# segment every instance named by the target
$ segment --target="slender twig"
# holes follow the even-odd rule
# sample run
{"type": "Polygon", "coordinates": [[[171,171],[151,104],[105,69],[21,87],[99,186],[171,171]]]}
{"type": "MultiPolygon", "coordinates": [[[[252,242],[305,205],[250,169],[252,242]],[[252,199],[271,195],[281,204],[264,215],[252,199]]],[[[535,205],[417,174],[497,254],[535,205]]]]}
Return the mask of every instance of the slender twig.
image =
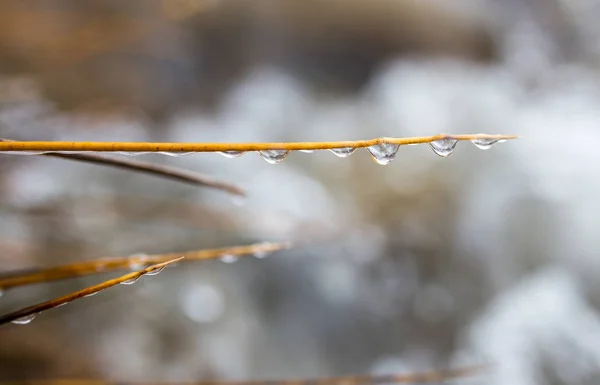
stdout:
{"type": "Polygon", "coordinates": [[[92,295],[96,293],[121,283],[134,281],[147,274],[157,273],[168,265],[179,261],[186,257],[181,257],[147,267],[142,270],[124,275],[118,278],[112,279],[96,285],[44,302],[34,305],[0,316],[0,326],[21,319],[28,319],[25,323],[29,322],[31,318],[39,313],[62,305],[81,298],[92,295]]]}
{"type": "Polygon", "coordinates": [[[485,369],[487,366],[473,366],[454,369],[401,374],[381,375],[363,375],[336,377],[309,379],[285,380],[247,381],[207,381],[185,382],[169,382],[147,381],[140,382],[132,381],[111,381],[90,379],[86,380],[73,379],[55,380],[38,380],[0,382],[0,385],[14,384],[47,385],[113,385],[117,384],[124,385],[232,385],[359,385],[393,383],[431,383],[444,381],[466,377],[477,373],[485,369]]]}
{"type": "Polygon", "coordinates": [[[198,250],[175,253],[148,255],[139,254],[126,257],[112,257],[72,263],[48,268],[21,270],[0,274],[0,290],[6,290],[20,286],[36,284],[121,270],[127,270],[133,267],[144,266],[151,264],[163,263],[181,255],[186,257],[186,262],[214,259],[221,258],[225,256],[229,258],[250,255],[259,255],[285,249],[291,246],[287,243],[259,243],[251,245],[214,249],[198,250]]]}
{"type": "MultiPolygon", "coordinates": [[[[238,195],[244,196],[246,191],[232,184],[190,171],[135,160],[110,158],[105,156],[94,154],[71,154],[50,153],[41,155],[101,165],[110,166],[157,176],[195,185],[214,188],[238,195]]],[[[14,143],[14,141],[0,138],[0,143],[14,143]]]]}
{"type": "Polygon", "coordinates": [[[271,143],[174,143],[124,142],[76,142],[54,141],[34,141],[4,142],[0,143],[0,152],[131,152],[164,152],[169,153],[202,152],[251,151],[280,150],[309,150],[330,149],[350,147],[356,148],[367,147],[380,144],[396,144],[401,145],[427,143],[445,139],[451,139],[459,141],[488,139],[493,140],[506,140],[518,138],[513,135],[495,135],[481,134],[453,135],[441,134],[436,136],[401,138],[377,138],[369,140],[322,142],[293,142],[271,143]]]}

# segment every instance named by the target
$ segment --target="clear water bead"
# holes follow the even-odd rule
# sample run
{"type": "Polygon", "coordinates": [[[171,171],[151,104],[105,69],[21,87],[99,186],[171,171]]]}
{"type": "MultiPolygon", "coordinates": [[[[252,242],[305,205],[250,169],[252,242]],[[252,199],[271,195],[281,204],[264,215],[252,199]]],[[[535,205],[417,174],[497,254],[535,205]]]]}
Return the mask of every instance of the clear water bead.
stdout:
{"type": "Polygon", "coordinates": [[[99,292],[97,291],[95,292],[93,292],[89,294],[83,296],[86,297],[91,297],[97,294],[99,292]]]}
{"type": "Polygon", "coordinates": [[[230,264],[235,262],[238,261],[239,257],[230,254],[226,254],[226,255],[221,256],[220,260],[223,262],[228,263],[230,264]]]}
{"type": "Polygon", "coordinates": [[[227,158],[231,158],[231,159],[240,157],[241,156],[246,153],[243,151],[221,151],[223,152],[218,152],[218,153],[227,158]]]}
{"type": "Polygon", "coordinates": [[[266,161],[271,164],[277,164],[283,161],[287,156],[289,152],[288,150],[262,150],[264,151],[259,151],[259,155],[266,161]]]}
{"type": "Polygon", "coordinates": [[[158,274],[164,270],[166,266],[162,266],[164,267],[158,268],[158,269],[147,272],[146,275],[150,276],[154,276],[158,274]]]}
{"type": "Polygon", "coordinates": [[[500,142],[500,140],[496,139],[488,139],[482,138],[484,139],[473,139],[471,142],[477,147],[482,150],[488,150],[493,145],[500,142]]]}
{"type": "Polygon", "coordinates": [[[330,153],[331,152],[337,156],[343,158],[345,158],[353,154],[357,149],[358,148],[352,147],[345,147],[341,148],[334,148],[330,149],[330,153]]]}
{"type": "Polygon", "coordinates": [[[313,153],[316,151],[314,150],[298,150],[303,153],[310,153],[308,154],[313,153]]]}
{"type": "Polygon", "coordinates": [[[30,314],[11,321],[14,324],[23,325],[28,324],[35,318],[37,314],[30,314]]]}
{"type": "Polygon", "coordinates": [[[431,142],[429,144],[434,152],[438,155],[442,157],[446,157],[450,155],[454,150],[459,140],[454,139],[446,138],[448,139],[443,139],[431,142]]]}
{"type": "Polygon", "coordinates": [[[382,165],[386,165],[392,162],[396,157],[397,152],[399,148],[398,144],[383,143],[367,147],[367,149],[373,158],[378,164],[382,165]]]}
{"type": "Polygon", "coordinates": [[[138,276],[139,277],[132,278],[125,281],[121,282],[121,284],[126,285],[130,285],[135,283],[140,277],[138,276]]]}

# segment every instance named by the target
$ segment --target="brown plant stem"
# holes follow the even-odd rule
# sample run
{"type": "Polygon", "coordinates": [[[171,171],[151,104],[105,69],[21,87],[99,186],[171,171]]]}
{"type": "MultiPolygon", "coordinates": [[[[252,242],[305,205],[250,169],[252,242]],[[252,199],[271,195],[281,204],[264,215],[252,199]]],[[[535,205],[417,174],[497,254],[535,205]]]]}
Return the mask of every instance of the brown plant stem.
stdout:
{"type": "Polygon", "coordinates": [[[97,274],[121,270],[127,270],[134,266],[145,266],[151,264],[164,263],[182,255],[186,257],[185,262],[215,259],[228,255],[237,257],[259,253],[269,253],[291,247],[286,243],[259,243],[252,245],[213,249],[186,251],[186,252],[150,255],[135,255],[127,257],[111,257],[73,263],[47,268],[21,270],[0,274],[0,290],[6,290],[17,287],[97,274]]]}
{"type": "MultiPolygon", "coordinates": [[[[83,162],[106,166],[110,166],[123,169],[157,176],[190,184],[218,189],[224,191],[237,195],[242,196],[246,195],[245,191],[239,187],[232,184],[190,171],[150,163],[136,160],[111,158],[96,154],[71,154],[50,153],[41,155],[83,162]]],[[[14,141],[0,138],[0,143],[14,143],[14,141]]]]}
{"type": "Polygon", "coordinates": [[[0,316],[0,326],[12,322],[21,318],[31,316],[36,314],[62,305],[81,298],[92,295],[98,292],[129,280],[134,280],[146,274],[161,270],[168,265],[179,261],[186,257],[180,257],[168,261],[152,265],[142,270],[124,275],[120,277],[103,282],[97,285],[91,286],[81,290],[44,302],[34,305],[6,314],[0,316]]]}
{"type": "Polygon", "coordinates": [[[71,151],[80,152],[169,152],[173,153],[186,152],[224,152],[228,151],[305,150],[332,149],[337,148],[352,147],[356,148],[367,147],[379,144],[395,144],[402,145],[428,143],[434,141],[446,139],[452,139],[460,141],[483,139],[503,140],[516,139],[516,135],[499,135],[477,134],[455,135],[440,134],[435,136],[400,138],[377,138],[368,140],[317,142],[291,142],[269,143],[165,143],[159,142],[155,143],[143,142],[76,142],[54,141],[40,141],[0,142],[0,152],[67,152],[71,151]]]}

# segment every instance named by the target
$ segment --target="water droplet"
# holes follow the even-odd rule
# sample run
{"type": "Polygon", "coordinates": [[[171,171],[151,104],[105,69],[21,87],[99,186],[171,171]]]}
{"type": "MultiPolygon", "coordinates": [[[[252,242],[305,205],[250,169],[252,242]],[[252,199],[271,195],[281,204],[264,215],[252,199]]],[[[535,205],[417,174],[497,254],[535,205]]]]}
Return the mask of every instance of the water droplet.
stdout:
{"type": "Polygon", "coordinates": [[[129,268],[133,271],[138,271],[144,269],[146,266],[145,260],[146,261],[148,257],[148,255],[143,253],[138,253],[140,254],[135,254],[130,256],[129,259],[129,268]]]}
{"type": "Polygon", "coordinates": [[[259,259],[263,259],[269,256],[269,253],[265,251],[258,251],[253,254],[254,257],[259,259]]]}
{"type": "Polygon", "coordinates": [[[173,157],[179,157],[191,154],[191,152],[159,152],[159,154],[160,154],[173,157]]]}
{"type": "Polygon", "coordinates": [[[487,139],[483,138],[485,139],[475,139],[471,141],[475,146],[482,150],[488,150],[493,145],[502,141],[495,139],[487,139]]]}
{"type": "Polygon", "coordinates": [[[28,324],[35,318],[37,314],[30,314],[11,321],[14,324],[23,325],[28,324]]]}
{"type": "Polygon", "coordinates": [[[84,296],[85,297],[90,297],[95,295],[99,292],[97,291],[92,293],[91,293],[84,296]]]}
{"type": "Polygon", "coordinates": [[[429,144],[433,150],[436,154],[442,157],[446,157],[450,155],[454,150],[458,141],[459,140],[449,138],[443,139],[431,142],[429,144]]]}
{"type": "Polygon", "coordinates": [[[378,163],[382,165],[386,165],[392,162],[396,157],[397,152],[399,148],[399,144],[381,143],[383,144],[378,144],[368,147],[367,148],[373,159],[378,163]]]}
{"type": "Polygon", "coordinates": [[[341,148],[334,148],[330,149],[330,153],[331,152],[337,156],[343,158],[345,158],[353,154],[357,149],[358,148],[352,147],[345,147],[341,148]]]}
{"type": "Polygon", "coordinates": [[[264,151],[259,151],[259,155],[266,161],[271,164],[277,164],[283,161],[287,156],[289,152],[288,150],[262,150],[264,151]]]}
{"type": "Polygon", "coordinates": [[[221,151],[223,152],[218,152],[218,153],[227,158],[231,158],[231,159],[240,157],[241,156],[246,153],[243,151],[221,151]]]}
{"type": "Polygon", "coordinates": [[[150,276],[154,276],[158,274],[163,271],[166,266],[162,266],[164,267],[158,268],[158,269],[147,272],[146,275],[150,276]]]}
{"type": "Polygon", "coordinates": [[[126,285],[130,285],[135,283],[140,277],[138,276],[139,277],[132,278],[125,281],[121,282],[121,284],[126,285]]]}
{"type": "Polygon", "coordinates": [[[308,154],[313,153],[316,151],[314,150],[298,150],[303,153],[310,153],[308,154]]]}
{"type": "Polygon", "coordinates": [[[229,254],[224,254],[220,259],[222,262],[229,263],[229,264],[238,261],[239,257],[229,254]]]}

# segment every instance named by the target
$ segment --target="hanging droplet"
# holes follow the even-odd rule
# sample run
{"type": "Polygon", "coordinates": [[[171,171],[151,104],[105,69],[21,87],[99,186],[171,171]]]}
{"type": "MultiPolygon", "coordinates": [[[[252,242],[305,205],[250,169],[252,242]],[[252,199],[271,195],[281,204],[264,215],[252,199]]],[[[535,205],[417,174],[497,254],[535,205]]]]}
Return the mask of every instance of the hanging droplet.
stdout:
{"type": "Polygon", "coordinates": [[[493,145],[500,142],[500,140],[496,139],[489,139],[483,138],[481,139],[473,139],[471,142],[477,147],[482,150],[488,150],[493,145]]]}
{"type": "Polygon", "coordinates": [[[230,264],[235,262],[238,261],[239,257],[229,254],[225,254],[219,259],[223,262],[228,263],[230,264]]]}
{"type": "Polygon", "coordinates": [[[93,292],[84,296],[85,297],[90,297],[95,295],[99,292],[97,291],[95,292],[93,292]]]}
{"type": "Polygon", "coordinates": [[[121,284],[126,285],[130,285],[135,283],[140,277],[139,275],[138,277],[132,278],[125,281],[121,282],[121,284]]]}
{"type": "Polygon", "coordinates": [[[162,266],[164,267],[158,268],[158,269],[147,272],[146,275],[151,276],[157,275],[158,274],[163,271],[166,266],[162,266]]]}
{"type": "Polygon", "coordinates": [[[23,325],[28,324],[35,318],[37,314],[30,314],[11,321],[14,324],[23,325]]]}
{"type": "Polygon", "coordinates": [[[159,152],[159,154],[160,154],[173,157],[179,157],[191,154],[191,152],[159,152]]]}
{"type": "Polygon", "coordinates": [[[337,156],[343,158],[345,158],[353,154],[357,149],[358,148],[352,147],[345,147],[341,148],[334,148],[330,149],[330,153],[331,152],[337,156]]]}
{"type": "Polygon", "coordinates": [[[298,150],[303,153],[310,153],[308,154],[313,153],[316,151],[314,150],[298,150]]]}
{"type": "Polygon", "coordinates": [[[231,158],[231,159],[240,157],[241,156],[246,152],[243,151],[220,151],[222,152],[218,152],[218,153],[227,158],[231,158]]]}
{"type": "Polygon", "coordinates": [[[450,155],[454,150],[458,141],[455,139],[448,138],[430,142],[429,144],[433,150],[436,154],[442,157],[446,157],[450,155]]]}
{"type": "Polygon", "coordinates": [[[392,162],[396,157],[397,152],[399,148],[399,144],[382,143],[367,147],[367,149],[371,155],[374,160],[381,165],[386,165],[392,162]]]}
{"type": "Polygon", "coordinates": [[[288,150],[262,150],[264,151],[259,151],[259,155],[266,161],[271,164],[277,164],[283,161],[287,156],[289,152],[288,150]]]}

